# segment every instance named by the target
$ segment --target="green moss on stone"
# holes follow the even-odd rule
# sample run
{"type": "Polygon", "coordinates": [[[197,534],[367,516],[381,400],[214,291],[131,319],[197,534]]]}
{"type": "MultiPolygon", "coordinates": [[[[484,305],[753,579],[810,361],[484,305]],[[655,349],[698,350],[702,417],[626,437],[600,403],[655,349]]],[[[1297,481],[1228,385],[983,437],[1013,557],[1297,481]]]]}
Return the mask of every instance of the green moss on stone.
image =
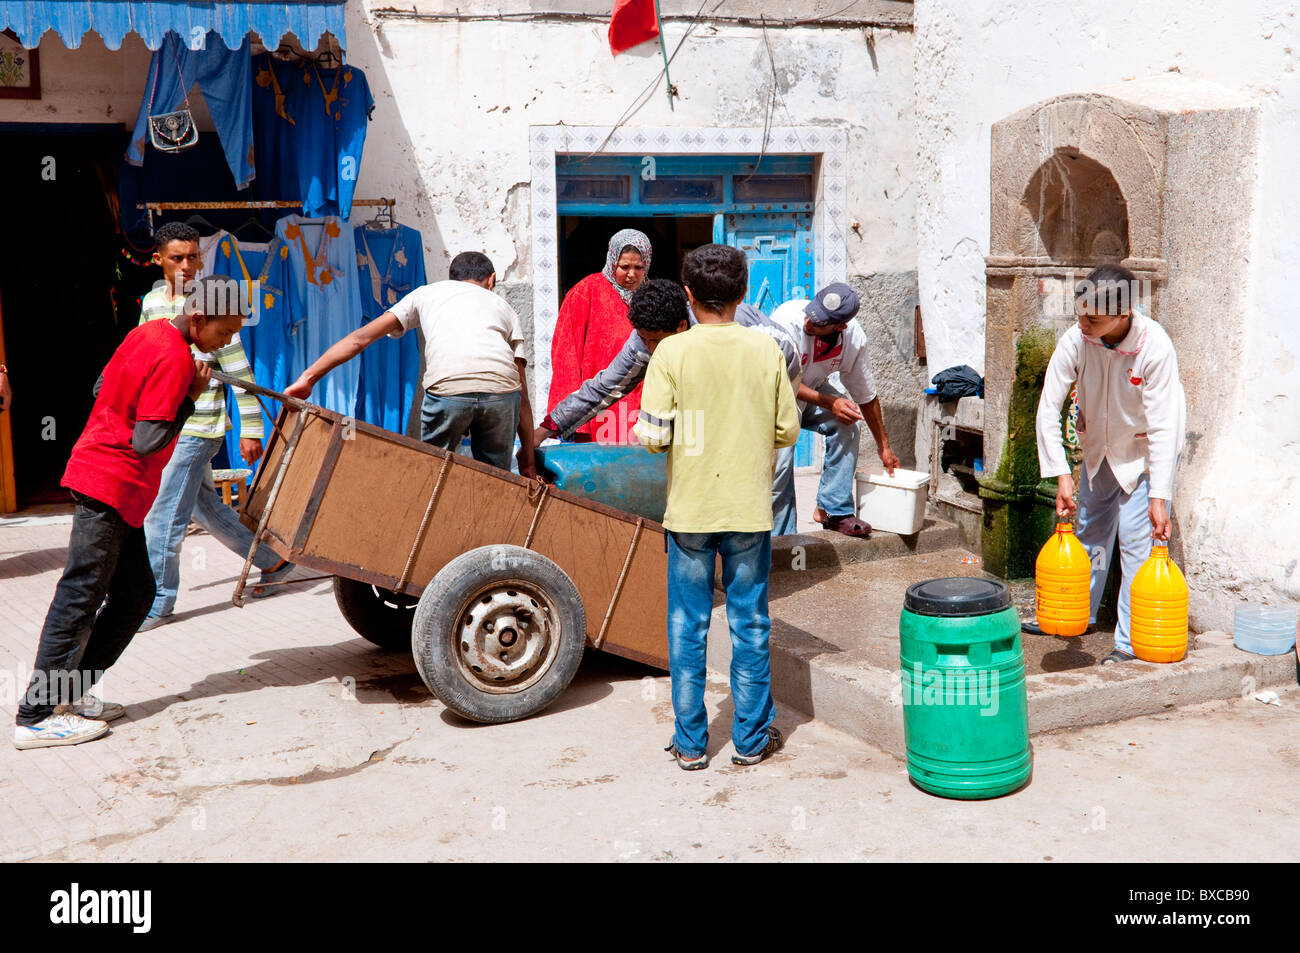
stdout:
{"type": "Polygon", "coordinates": [[[982,543],[984,564],[988,571],[1005,578],[1031,577],[1038,549],[1054,529],[1055,480],[1041,480],[1036,441],[1036,414],[1046,370],[1056,343],[1052,329],[1034,325],[1021,333],[1016,346],[1017,355],[1008,416],[1008,428],[998,465],[991,476],[981,480],[981,495],[985,499],[982,543]]]}
{"type": "Polygon", "coordinates": [[[1007,549],[1009,536],[1008,529],[1009,503],[1001,499],[984,498],[983,503],[983,512],[981,546],[981,554],[986,571],[996,576],[1008,579],[1008,554],[1007,549]]]}
{"type": "Polygon", "coordinates": [[[1022,332],[1016,346],[1017,356],[1008,417],[1008,430],[995,476],[998,481],[1009,486],[1013,495],[1032,494],[1040,480],[1035,425],[1038,404],[1048,364],[1055,347],[1055,337],[1051,329],[1035,325],[1022,332]]]}

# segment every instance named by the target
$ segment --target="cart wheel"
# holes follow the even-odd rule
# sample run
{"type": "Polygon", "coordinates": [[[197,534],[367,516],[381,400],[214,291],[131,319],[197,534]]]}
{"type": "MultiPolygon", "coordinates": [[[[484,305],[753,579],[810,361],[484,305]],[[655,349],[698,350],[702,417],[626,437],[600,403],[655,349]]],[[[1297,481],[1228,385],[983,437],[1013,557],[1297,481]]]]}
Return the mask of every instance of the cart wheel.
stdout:
{"type": "Polygon", "coordinates": [[[586,643],[586,619],[582,600],[572,581],[554,562],[530,550],[510,545],[491,545],[468,551],[445,565],[425,589],[417,607],[411,635],[411,646],[417,668],[427,687],[450,709],[471,720],[487,723],[505,723],[532,715],[547,707],[567,687],[579,666],[586,643]]]}
{"type": "Polygon", "coordinates": [[[334,576],[334,591],[337,604],[346,621],[364,638],[374,644],[391,651],[405,650],[410,644],[411,627],[418,599],[365,583],[339,576],[334,576]]]}

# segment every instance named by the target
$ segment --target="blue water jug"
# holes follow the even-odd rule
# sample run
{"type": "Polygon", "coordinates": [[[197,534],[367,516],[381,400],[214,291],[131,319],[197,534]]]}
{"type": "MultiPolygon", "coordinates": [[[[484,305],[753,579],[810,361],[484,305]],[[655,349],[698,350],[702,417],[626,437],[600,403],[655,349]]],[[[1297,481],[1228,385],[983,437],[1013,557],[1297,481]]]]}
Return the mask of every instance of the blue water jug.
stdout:
{"type": "Polygon", "coordinates": [[[558,488],[657,522],[662,522],[667,502],[667,454],[652,454],[637,445],[606,445],[594,443],[567,443],[537,448],[535,454],[538,474],[558,488]]]}

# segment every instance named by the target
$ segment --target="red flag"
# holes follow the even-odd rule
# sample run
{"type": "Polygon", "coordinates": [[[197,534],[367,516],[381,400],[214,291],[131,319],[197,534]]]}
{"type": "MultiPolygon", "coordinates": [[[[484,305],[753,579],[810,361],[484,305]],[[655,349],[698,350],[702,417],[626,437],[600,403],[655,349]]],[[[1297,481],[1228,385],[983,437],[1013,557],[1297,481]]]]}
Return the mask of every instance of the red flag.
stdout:
{"type": "Polygon", "coordinates": [[[659,35],[659,30],[657,21],[655,0],[616,0],[613,9],[608,34],[612,54],[616,55],[659,35]]]}

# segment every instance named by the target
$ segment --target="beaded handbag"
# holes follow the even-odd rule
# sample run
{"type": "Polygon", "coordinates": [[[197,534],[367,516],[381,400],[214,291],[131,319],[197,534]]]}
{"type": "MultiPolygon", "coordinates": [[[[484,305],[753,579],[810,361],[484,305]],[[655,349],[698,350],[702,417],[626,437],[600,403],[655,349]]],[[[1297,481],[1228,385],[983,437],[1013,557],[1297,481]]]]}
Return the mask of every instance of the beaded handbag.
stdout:
{"type": "Polygon", "coordinates": [[[197,144],[198,132],[189,108],[185,108],[174,112],[149,117],[150,141],[155,148],[164,152],[177,152],[186,150],[197,144]]]}
{"type": "MultiPolygon", "coordinates": [[[[182,109],[157,115],[149,114],[149,128],[151,144],[160,151],[170,153],[180,152],[193,147],[198,141],[198,131],[191,112],[188,100],[188,89],[181,70],[178,56],[173,45],[172,50],[181,83],[181,88],[186,91],[182,109]]],[[[157,78],[161,71],[161,63],[150,93],[149,107],[151,112],[157,87],[157,78]]]]}

